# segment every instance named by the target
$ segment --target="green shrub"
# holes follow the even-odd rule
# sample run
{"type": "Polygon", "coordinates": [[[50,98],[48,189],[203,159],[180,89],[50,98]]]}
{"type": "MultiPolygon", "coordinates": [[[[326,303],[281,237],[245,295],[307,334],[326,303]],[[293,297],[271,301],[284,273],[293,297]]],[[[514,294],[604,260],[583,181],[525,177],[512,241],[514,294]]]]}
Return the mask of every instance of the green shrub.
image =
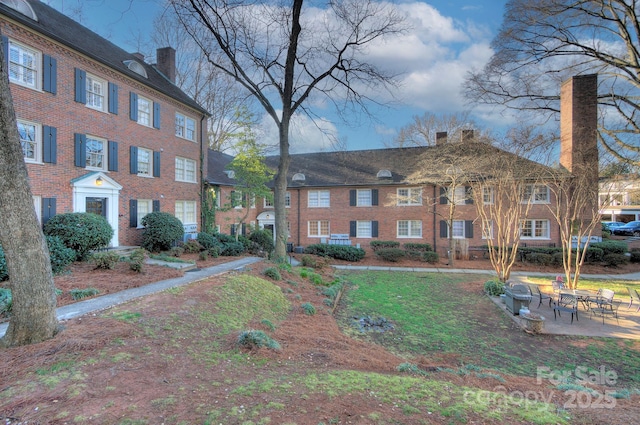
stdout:
{"type": "Polygon", "coordinates": [[[552,255],[552,260],[551,264],[557,266],[562,266],[563,262],[563,256],[564,256],[563,252],[557,252],[553,254],[552,255]]]}
{"type": "Polygon", "coordinates": [[[142,218],[141,223],[144,226],[142,238],[142,247],[151,252],[157,252],[169,250],[176,241],[182,240],[184,234],[184,230],[182,222],[170,213],[156,211],[148,214],[142,218]]]}
{"type": "Polygon", "coordinates": [[[264,251],[270,254],[275,248],[273,239],[273,235],[271,231],[267,229],[260,229],[252,232],[249,236],[249,240],[253,242],[259,249],[264,251]]]}
{"type": "Polygon", "coordinates": [[[237,242],[233,241],[234,242],[225,242],[221,250],[220,255],[225,256],[238,256],[245,252],[245,247],[241,242],[237,242]]]}
{"type": "Polygon", "coordinates": [[[71,296],[74,300],[78,300],[89,297],[99,294],[99,290],[95,288],[89,287],[90,288],[80,289],[74,289],[70,290],[70,294],[71,296]]]}
{"type": "Polygon", "coordinates": [[[624,254],[619,254],[611,253],[609,254],[604,255],[603,260],[607,266],[614,267],[616,267],[622,265],[628,264],[631,258],[624,254]]]}
{"type": "Polygon", "coordinates": [[[182,247],[186,253],[197,253],[203,250],[204,248],[197,240],[193,239],[189,239],[187,242],[182,245],[182,247]]]}
{"type": "Polygon", "coordinates": [[[396,262],[405,257],[405,251],[398,248],[380,248],[375,251],[376,256],[385,261],[392,262],[396,262]]]}
{"type": "Polygon", "coordinates": [[[214,247],[220,247],[220,243],[217,238],[210,234],[205,232],[199,232],[196,239],[199,244],[204,248],[202,249],[208,250],[214,247]]]}
{"type": "Polygon", "coordinates": [[[277,280],[281,280],[282,278],[279,269],[276,267],[269,267],[264,270],[264,275],[272,279],[277,280]]]}
{"type": "Polygon", "coordinates": [[[313,255],[317,255],[341,260],[357,262],[364,258],[366,253],[363,249],[350,246],[340,245],[318,244],[314,244],[306,247],[305,249],[305,253],[313,255]]]}
{"type": "Polygon", "coordinates": [[[631,254],[630,258],[630,262],[633,263],[640,263],[640,249],[639,249],[635,248],[637,249],[632,249],[630,253],[631,254]]]}
{"type": "Polygon", "coordinates": [[[598,263],[602,262],[604,255],[604,250],[601,248],[597,247],[589,246],[586,251],[585,260],[586,263],[598,263]]]}
{"type": "Polygon", "coordinates": [[[531,263],[543,265],[551,265],[553,259],[552,254],[545,253],[539,252],[532,252],[526,255],[526,261],[527,261],[531,263]]]}
{"type": "Polygon", "coordinates": [[[1,245],[0,246],[0,282],[8,279],[8,274],[6,266],[6,261],[3,249],[1,245]]]}
{"type": "Polygon", "coordinates": [[[75,251],[77,255],[77,260],[86,260],[89,251],[107,247],[113,235],[113,230],[107,220],[102,216],[91,213],[64,213],[53,216],[44,226],[44,234],[50,236],[56,236],[60,237],[64,244],[75,251]]]}
{"type": "Polygon", "coordinates": [[[486,281],[484,285],[484,289],[485,293],[491,296],[498,296],[505,293],[504,288],[504,283],[498,280],[488,280],[490,281],[486,281]]]}
{"type": "Polygon", "coordinates": [[[238,240],[236,241],[243,245],[243,252],[249,251],[253,248],[254,244],[248,237],[242,235],[238,235],[238,240]]]}
{"type": "Polygon", "coordinates": [[[220,246],[213,246],[207,250],[208,254],[213,258],[218,258],[220,254],[221,248],[220,246]]]}
{"type": "Polygon", "coordinates": [[[314,306],[310,303],[307,302],[307,303],[302,304],[301,307],[305,314],[308,315],[314,315],[316,314],[316,310],[314,306]]]}
{"type": "Polygon", "coordinates": [[[280,344],[267,335],[263,331],[257,330],[250,330],[241,332],[238,338],[238,345],[251,349],[264,347],[276,350],[280,350],[280,344]]]}
{"type": "Polygon", "coordinates": [[[428,252],[433,250],[431,245],[427,243],[405,243],[403,246],[405,250],[410,251],[428,252]]]}
{"type": "Polygon", "coordinates": [[[142,248],[136,248],[130,255],[128,260],[129,264],[129,268],[134,271],[139,273],[143,272],[144,266],[144,261],[146,257],[146,251],[142,248]]]}
{"type": "Polygon", "coordinates": [[[396,241],[381,241],[375,240],[377,241],[371,241],[370,246],[373,252],[375,252],[381,249],[395,248],[399,248],[400,247],[400,243],[396,241]]]}
{"type": "Polygon", "coordinates": [[[317,268],[318,262],[316,258],[309,255],[303,255],[300,260],[303,267],[308,267],[317,268]]]}
{"type": "Polygon", "coordinates": [[[628,250],[628,245],[625,241],[609,240],[605,240],[607,241],[598,242],[590,244],[590,248],[599,248],[603,250],[603,256],[606,256],[608,254],[625,254],[628,250]]]}
{"type": "Polygon", "coordinates": [[[207,250],[203,251],[202,250],[199,254],[199,260],[204,261],[206,261],[208,259],[209,255],[207,250]]]}
{"type": "Polygon", "coordinates": [[[219,241],[221,245],[225,243],[229,243],[236,242],[236,241],[235,237],[230,235],[219,233],[218,232],[215,236],[218,241],[219,241]]]}
{"type": "Polygon", "coordinates": [[[168,252],[170,256],[177,257],[181,257],[184,253],[184,248],[177,246],[176,247],[170,248],[168,252]]]}
{"type": "Polygon", "coordinates": [[[76,258],[77,254],[73,249],[69,248],[63,243],[62,239],[57,236],[45,236],[49,252],[51,267],[53,274],[57,275],[66,271],[68,267],[76,258]]]}
{"type": "Polygon", "coordinates": [[[431,264],[435,264],[439,262],[439,255],[437,252],[431,251],[426,251],[428,252],[424,252],[422,256],[422,260],[426,262],[431,264]]]}
{"type": "Polygon", "coordinates": [[[12,308],[12,294],[10,290],[5,288],[0,288],[0,314],[6,314],[11,312],[12,308]]]}
{"type": "Polygon", "coordinates": [[[416,251],[410,250],[412,251],[405,250],[405,257],[406,257],[413,260],[421,260],[424,253],[425,252],[420,251],[416,251]]]}
{"type": "Polygon", "coordinates": [[[95,253],[91,256],[91,260],[95,265],[95,269],[103,269],[114,270],[120,258],[118,254],[114,252],[101,252],[99,253],[95,253]]]}

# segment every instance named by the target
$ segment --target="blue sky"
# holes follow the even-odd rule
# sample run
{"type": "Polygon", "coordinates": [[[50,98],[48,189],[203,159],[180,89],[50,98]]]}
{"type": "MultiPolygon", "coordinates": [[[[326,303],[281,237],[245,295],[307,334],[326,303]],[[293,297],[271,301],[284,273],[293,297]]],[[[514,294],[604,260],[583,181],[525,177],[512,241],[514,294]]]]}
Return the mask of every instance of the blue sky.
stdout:
{"type": "MultiPolygon", "coordinates": [[[[376,121],[360,120],[354,125],[346,125],[336,118],[330,109],[319,109],[315,112],[325,120],[323,127],[337,136],[349,150],[380,148],[391,142],[399,129],[412,121],[413,116],[429,112],[437,114],[462,112],[470,107],[460,93],[461,85],[467,72],[483,66],[491,55],[490,42],[500,26],[506,0],[402,0],[393,2],[409,17],[412,31],[395,44],[384,46],[374,53],[378,60],[392,62],[403,69],[402,85],[397,94],[398,103],[391,108],[378,108],[374,110],[376,121]]],[[[73,18],[128,51],[140,51],[153,27],[153,20],[163,9],[163,0],[43,0],[48,4],[73,18]]],[[[306,118],[300,117],[291,136],[292,153],[332,149],[328,142],[306,118]]],[[[471,117],[480,125],[488,128],[499,129],[509,122],[498,113],[484,108],[472,109],[471,117]]],[[[265,137],[277,140],[275,125],[269,125],[265,137]]]]}

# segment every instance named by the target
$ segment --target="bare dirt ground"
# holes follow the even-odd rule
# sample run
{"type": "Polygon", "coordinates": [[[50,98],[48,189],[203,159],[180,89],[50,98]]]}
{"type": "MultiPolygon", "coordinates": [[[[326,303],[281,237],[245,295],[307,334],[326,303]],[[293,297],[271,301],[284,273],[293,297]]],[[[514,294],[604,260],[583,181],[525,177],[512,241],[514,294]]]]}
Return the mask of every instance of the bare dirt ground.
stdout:
{"type": "MultiPolygon", "coordinates": [[[[245,352],[247,369],[232,368],[223,362],[206,362],[205,368],[185,354],[194,342],[187,336],[181,341],[164,341],[161,335],[147,335],[128,322],[99,314],[64,322],[65,330],[53,340],[31,346],[4,350],[0,367],[0,417],[4,424],[65,424],[80,423],[103,424],[189,424],[202,423],[205,415],[197,406],[214,406],[234,397],[228,391],[228,385],[250,382],[261,364],[281,375],[304,374],[314,371],[356,370],[395,375],[398,364],[405,361],[378,345],[353,339],[342,333],[333,317],[324,308],[312,319],[299,309],[295,307],[289,318],[273,335],[276,340],[284,342],[280,351],[245,352]],[[65,363],[81,363],[93,359],[78,371],[78,376],[47,385],[33,385],[32,392],[20,392],[20,397],[7,397],[13,384],[32,385],[20,380],[34,371],[50,371],[65,363]],[[133,413],[146,421],[122,422],[120,418],[129,417],[133,413]],[[181,394],[177,402],[167,394],[181,394]]],[[[328,395],[311,399],[300,396],[281,396],[274,390],[267,401],[264,391],[240,397],[241,409],[278,400],[285,405],[285,409],[274,409],[269,414],[271,424],[317,425],[322,422],[340,424],[451,424],[453,419],[437,415],[410,417],[399,407],[359,393],[337,398],[328,395]],[[374,412],[387,422],[376,421],[362,412],[374,412]]],[[[115,270],[100,271],[87,264],[74,264],[70,274],[56,277],[56,286],[65,293],[59,300],[60,305],[74,301],[65,294],[72,288],[95,287],[103,294],[176,276],[184,273],[169,268],[148,266],[143,275],[132,273],[124,263],[115,270]]],[[[207,302],[212,296],[212,290],[223,283],[226,276],[218,276],[185,287],[179,298],[161,293],[114,308],[111,313],[139,312],[145,321],[188,320],[188,306],[207,302]]],[[[639,396],[617,400],[616,409],[575,409],[573,423],[590,424],[613,424],[636,423],[640,415],[639,396]]],[[[462,367],[463,359],[449,355],[419,358],[419,367],[432,372],[429,379],[445,380],[452,385],[495,390],[496,382],[471,375],[461,376],[438,373],[435,368],[462,367]]],[[[294,274],[285,274],[282,280],[273,282],[286,290],[297,279],[296,298],[291,295],[292,304],[299,307],[300,299],[320,306],[324,298],[315,287],[294,274]]],[[[500,384],[507,392],[526,391],[535,385],[535,377],[505,376],[506,381],[500,384]]],[[[490,268],[487,260],[456,261],[455,268],[490,268]]],[[[490,305],[475,313],[490,321],[501,313],[490,305]]],[[[466,417],[468,423],[498,424],[503,422],[485,417],[466,417]]],[[[407,267],[430,267],[426,263],[404,260],[397,263],[383,264],[407,267]]],[[[550,340],[540,340],[541,349],[562,350],[562,345],[550,340]]],[[[263,270],[271,264],[259,263],[245,272],[264,277],[263,270]]],[[[465,291],[481,292],[484,280],[467,283],[465,291]]],[[[558,404],[563,405],[556,391],[536,385],[558,404]]],[[[197,263],[199,267],[207,267],[234,258],[219,258],[197,263]]],[[[356,265],[382,264],[370,255],[356,265]]],[[[524,340],[533,338],[513,326],[514,335],[524,340]]],[[[332,269],[326,266],[321,272],[328,282],[332,279],[332,269]]],[[[585,269],[585,273],[611,273],[613,269],[585,269]]],[[[226,424],[254,423],[241,420],[239,415],[237,420],[215,421],[226,424]]],[[[518,265],[517,270],[547,271],[537,267],[518,265]]],[[[638,271],[636,266],[615,270],[619,272],[638,271]]],[[[231,339],[226,348],[234,348],[231,339]]],[[[551,274],[560,272],[550,269],[551,274]]]]}

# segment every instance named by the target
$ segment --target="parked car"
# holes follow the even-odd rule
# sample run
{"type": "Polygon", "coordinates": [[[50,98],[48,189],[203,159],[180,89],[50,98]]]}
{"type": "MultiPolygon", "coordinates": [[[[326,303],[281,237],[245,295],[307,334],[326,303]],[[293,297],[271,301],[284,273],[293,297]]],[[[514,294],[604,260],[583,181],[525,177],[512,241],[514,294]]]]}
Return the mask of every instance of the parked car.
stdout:
{"type": "Polygon", "coordinates": [[[611,232],[615,229],[625,225],[627,223],[622,222],[608,221],[602,221],[601,223],[603,231],[607,231],[611,232]]]}
{"type": "Polygon", "coordinates": [[[613,234],[623,236],[636,236],[640,237],[640,221],[633,221],[628,223],[623,226],[613,229],[613,234]]]}

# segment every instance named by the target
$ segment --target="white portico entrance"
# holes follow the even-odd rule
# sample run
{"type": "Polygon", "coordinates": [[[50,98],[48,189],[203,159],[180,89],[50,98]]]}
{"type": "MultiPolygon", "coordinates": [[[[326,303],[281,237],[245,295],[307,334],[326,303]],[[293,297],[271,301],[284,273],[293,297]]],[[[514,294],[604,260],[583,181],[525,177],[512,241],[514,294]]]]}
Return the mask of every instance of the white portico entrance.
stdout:
{"type": "Polygon", "coordinates": [[[275,241],[275,213],[272,211],[266,211],[268,212],[263,212],[257,216],[258,227],[261,229],[266,229],[272,232],[274,243],[275,241]]]}
{"type": "Polygon", "coordinates": [[[71,182],[73,190],[73,212],[89,212],[101,215],[107,219],[114,231],[110,244],[111,248],[119,246],[119,225],[118,221],[119,201],[119,193],[122,188],[122,186],[102,172],[90,172],[90,173],[72,180],[71,182]]]}

